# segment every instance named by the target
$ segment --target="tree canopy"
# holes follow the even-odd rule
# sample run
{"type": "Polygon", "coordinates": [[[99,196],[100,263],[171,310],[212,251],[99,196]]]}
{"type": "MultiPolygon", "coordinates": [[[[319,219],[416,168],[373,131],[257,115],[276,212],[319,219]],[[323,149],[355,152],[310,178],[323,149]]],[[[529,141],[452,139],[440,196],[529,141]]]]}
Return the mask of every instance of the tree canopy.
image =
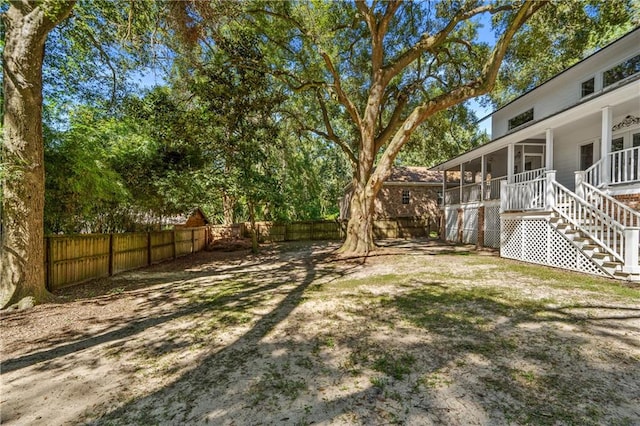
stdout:
{"type": "MultiPolygon", "coordinates": [[[[99,232],[133,230],[142,223],[160,224],[165,217],[200,207],[216,221],[330,219],[338,213],[337,201],[348,182],[354,188],[345,250],[364,254],[375,247],[371,229],[373,201],[394,164],[430,165],[484,142],[468,100],[483,95],[486,102],[498,107],[640,23],[635,0],[611,0],[486,2],[475,0],[415,2],[343,1],[196,1],[24,0],[2,4],[4,136],[2,150],[3,255],[2,288],[25,288],[16,294],[43,294],[42,289],[42,237],[45,232],[99,232]],[[160,87],[140,86],[134,80],[150,70],[159,75],[160,87]],[[480,36],[482,22],[490,23],[496,42],[482,42],[480,36]]],[[[2,304],[16,297],[3,295],[2,304]]]]}

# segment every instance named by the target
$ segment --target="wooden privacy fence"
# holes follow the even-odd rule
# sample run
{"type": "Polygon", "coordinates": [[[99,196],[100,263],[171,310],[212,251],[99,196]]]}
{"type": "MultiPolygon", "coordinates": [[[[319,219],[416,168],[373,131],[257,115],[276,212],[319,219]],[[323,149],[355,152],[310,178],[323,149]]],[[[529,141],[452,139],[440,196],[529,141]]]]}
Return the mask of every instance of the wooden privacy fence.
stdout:
{"type": "Polygon", "coordinates": [[[200,251],[207,246],[208,229],[204,227],[138,233],[71,235],[52,235],[45,238],[46,268],[47,289],[52,290],[80,283],[92,279],[110,276],[114,274],[200,251]]]}
{"type": "MultiPolygon", "coordinates": [[[[296,222],[285,224],[279,224],[268,222],[255,223],[260,241],[275,241],[273,242],[308,240],[336,240],[345,238],[346,222],[330,221],[311,221],[307,222],[296,222]]],[[[427,217],[409,217],[407,218],[397,218],[374,221],[373,230],[375,238],[405,238],[428,237],[431,231],[439,232],[439,219],[427,217]]],[[[249,238],[249,225],[245,224],[233,225],[233,232],[249,238]]]]}

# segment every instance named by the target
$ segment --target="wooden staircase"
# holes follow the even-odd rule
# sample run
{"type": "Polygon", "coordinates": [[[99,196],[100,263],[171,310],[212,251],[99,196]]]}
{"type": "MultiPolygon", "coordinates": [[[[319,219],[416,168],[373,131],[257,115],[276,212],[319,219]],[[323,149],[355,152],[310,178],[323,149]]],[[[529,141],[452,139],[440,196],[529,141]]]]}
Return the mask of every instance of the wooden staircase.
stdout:
{"type": "Polygon", "coordinates": [[[582,231],[578,230],[575,226],[564,219],[558,213],[553,212],[551,219],[549,221],[551,226],[576,248],[581,252],[605,275],[612,278],[629,281],[640,282],[640,274],[631,274],[623,271],[623,263],[618,260],[603,246],[584,234],[582,231]]]}

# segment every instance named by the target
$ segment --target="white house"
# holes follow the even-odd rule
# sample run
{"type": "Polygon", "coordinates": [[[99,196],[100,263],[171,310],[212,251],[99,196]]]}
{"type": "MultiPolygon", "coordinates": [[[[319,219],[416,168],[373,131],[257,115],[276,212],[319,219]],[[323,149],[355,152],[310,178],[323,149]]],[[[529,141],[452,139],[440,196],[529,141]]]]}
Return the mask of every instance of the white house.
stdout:
{"type": "Polygon", "coordinates": [[[501,256],[622,279],[640,280],[639,252],[640,210],[640,27],[516,99],[492,114],[492,141],[432,168],[446,174],[454,172],[459,178],[454,184],[444,178],[443,239],[500,248],[501,256]]]}

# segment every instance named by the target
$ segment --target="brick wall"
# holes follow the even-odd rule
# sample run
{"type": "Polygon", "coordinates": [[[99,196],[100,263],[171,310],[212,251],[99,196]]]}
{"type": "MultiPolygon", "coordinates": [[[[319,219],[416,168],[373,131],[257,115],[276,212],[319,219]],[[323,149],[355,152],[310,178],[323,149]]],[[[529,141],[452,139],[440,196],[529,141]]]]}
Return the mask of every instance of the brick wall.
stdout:
{"type": "Polygon", "coordinates": [[[382,188],[379,193],[375,205],[375,214],[377,219],[399,217],[423,217],[427,216],[436,217],[440,215],[440,210],[437,203],[437,193],[435,188],[422,186],[413,186],[389,185],[382,188]],[[409,190],[409,203],[404,205],[402,201],[403,190],[409,190]]]}
{"type": "Polygon", "coordinates": [[[640,211],[640,193],[636,194],[618,195],[613,196],[615,198],[621,202],[625,203],[625,204],[634,209],[640,211]]]}

